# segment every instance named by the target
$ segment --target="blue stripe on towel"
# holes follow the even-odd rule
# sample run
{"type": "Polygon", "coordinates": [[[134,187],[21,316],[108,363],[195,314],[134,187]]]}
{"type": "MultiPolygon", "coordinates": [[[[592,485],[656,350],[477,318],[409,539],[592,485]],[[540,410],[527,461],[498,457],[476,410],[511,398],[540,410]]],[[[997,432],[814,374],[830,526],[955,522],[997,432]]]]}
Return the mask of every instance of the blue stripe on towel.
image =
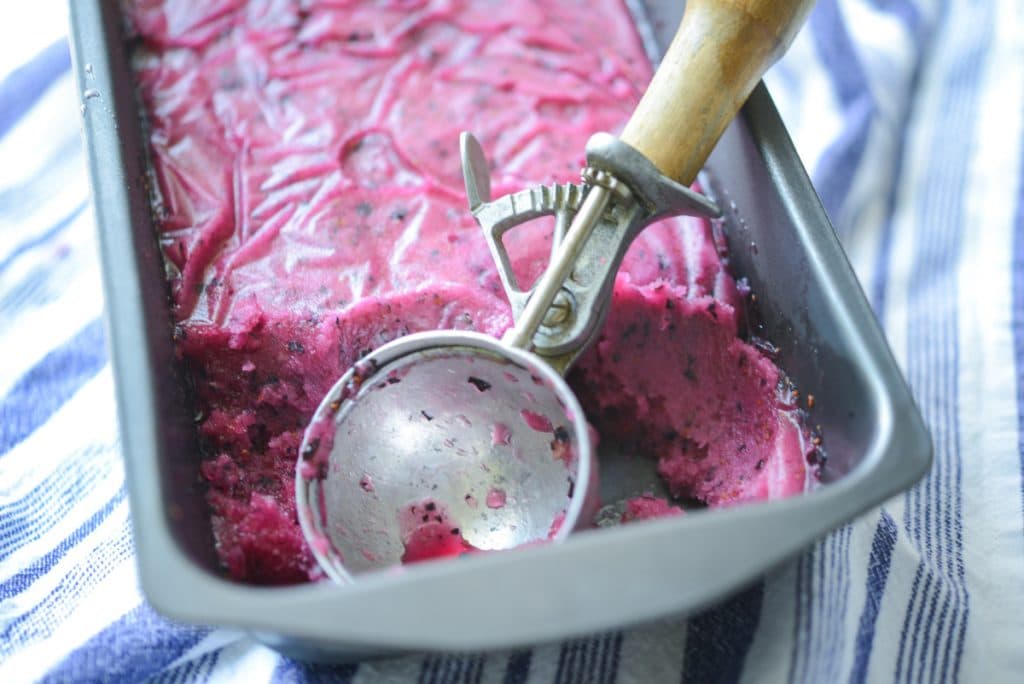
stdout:
{"type": "MultiPolygon", "coordinates": [[[[122,486],[117,493],[78,527],[70,535],[41,557],[21,569],[11,577],[0,584],[0,596],[9,597],[21,592],[41,576],[49,571],[77,544],[101,524],[126,497],[126,491],[122,486]]],[[[8,630],[13,623],[7,625],[8,630]]]]}
{"type": "Polygon", "coordinates": [[[7,492],[14,498],[0,507],[0,562],[6,560],[11,554],[24,545],[37,539],[57,523],[75,512],[81,501],[105,479],[116,474],[114,462],[120,455],[112,452],[112,444],[91,444],[71,453],[41,479],[31,482],[32,486],[23,495],[7,492]]]}
{"type": "Polygon", "coordinates": [[[4,417],[0,425],[0,457],[38,428],[89,380],[99,372],[106,362],[107,356],[102,319],[94,319],[66,343],[52,351],[27,372],[0,401],[0,416],[4,417]]]}
{"type": "Polygon", "coordinates": [[[819,0],[809,19],[809,25],[819,57],[831,77],[844,122],[840,135],[823,153],[813,174],[815,187],[829,215],[837,218],[846,199],[864,153],[876,107],[867,78],[845,24],[836,0],[819,0]]]}
{"type": "Polygon", "coordinates": [[[683,684],[710,682],[734,682],[738,681],[760,620],[764,594],[764,581],[760,581],[712,609],[691,617],[688,621],[682,675],[683,684]]]}
{"type": "Polygon", "coordinates": [[[35,58],[8,74],[0,84],[0,139],[4,136],[31,108],[54,82],[66,72],[70,70],[70,53],[66,39],[60,39],[37,54],[35,58]]]}
{"type": "Polygon", "coordinates": [[[182,656],[205,636],[210,630],[206,628],[186,627],[173,623],[158,615],[148,605],[143,604],[113,623],[76,650],[66,659],[46,675],[44,682],[87,681],[113,681],[138,682],[159,673],[168,665],[182,656]]]}
{"type": "MultiPolygon", "coordinates": [[[[1012,327],[1016,373],[1016,377],[1020,379],[1024,378],[1024,144],[1020,151],[1018,185],[1015,199],[1016,205],[1013,230],[1012,291],[1012,327]]],[[[1017,451],[1020,461],[1022,525],[1024,522],[1024,382],[1016,382],[1018,418],[1017,431],[1017,451]]]]}
{"type": "Polygon", "coordinates": [[[897,526],[889,514],[882,509],[879,523],[877,524],[868,562],[865,597],[865,604],[861,614],[854,644],[854,660],[849,679],[850,684],[861,684],[866,681],[867,673],[874,641],[876,625],[892,561],[892,554],[897,538],[897,526]]]}
{"type": "Polygon", "coordinates": [[[532,650],[521,650],[512,653],[509,657],[506,667],[503,684],[525,684],[529,677],[532,658],[533,654],[532,650]]]}
{"type": "Polygon", "coordinates": [[[282,658],[275,669],[273,677],[274,682],[288,683],[329,684],[348,684],[352,682],[358,670],[358,664],[332,664],[310,663],[293,660],[289,658],[282,658]]]}
{"type": "Polygon", "coordinates": [[[23,241],[4,258],[0,262],[0,275],[22,255],[32,249],[44,244],[58,235],[74,221],[84,210],[88,206],[88,202],[83,202],[78,205],[66,216],[55,223],[44,232],[28,240],[23,241]]]}

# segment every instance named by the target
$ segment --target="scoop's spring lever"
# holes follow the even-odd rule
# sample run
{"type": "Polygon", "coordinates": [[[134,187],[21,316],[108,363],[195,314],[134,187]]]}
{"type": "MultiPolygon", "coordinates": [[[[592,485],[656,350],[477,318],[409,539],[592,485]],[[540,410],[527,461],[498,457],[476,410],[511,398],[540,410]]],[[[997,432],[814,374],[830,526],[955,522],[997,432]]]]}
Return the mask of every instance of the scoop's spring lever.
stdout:
{"type": "Polygon", "coordinates": [[[631,242],[644,227],[661,218],[683,214],[708,217],[719,216],[719,208],[707,198],[664,176],[639,152],[607,133],[593,135],[586,147],[587,167],[581,172],[583,183],[535,187],[491,200],[488,164],[479,142],[469,133],[461,134],[462,165],[470,209],[484,232],[513,312],[515,327],[507,333],[504,341],[512,346],[531,348],[562,374],[595,337],[606,316],[616,273],[631,242]],[[517,282],[503,238],[512,228],[542,216],[555,216],[552,255],[547,268],[530,290],[523,290],[517,282]]]}

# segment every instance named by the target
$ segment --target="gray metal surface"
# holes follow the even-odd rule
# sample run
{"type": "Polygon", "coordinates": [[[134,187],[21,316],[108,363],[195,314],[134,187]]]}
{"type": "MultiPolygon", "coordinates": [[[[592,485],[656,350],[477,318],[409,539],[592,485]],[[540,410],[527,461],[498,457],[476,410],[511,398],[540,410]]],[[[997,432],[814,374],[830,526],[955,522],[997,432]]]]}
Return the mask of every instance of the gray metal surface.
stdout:
{"type": "MultiPolygon", "coordinates": [[[[756,333],[778,345],[778,361],[802,391],[817,397],[808,420],[821,428],[829,458],[823,472],[826,485],[802,497],[575,535],[561,544],[408,568],[400,574],[373,573],[348,586],[318,585],[268,589],[236,584],[219,577],[205,505],[195,484],[198,456],[180,371],[174,361],[164,279],[145,193],[145,152],[115,2],[72,1],[74,60],[79,83],[101,93],[85,102],[84,120],[103,264],[120,419],[141,581],[149,602],[163,614],[188,622],[244,627],[274,647],[299,657],[338,660],[406,650],[498,648],[537,643],[697,610],[740,588],[830,530],[916,482],[930,465],[932,443],[869,307],[764,88],[757,89],[710,159],[703,187],[726,211],[725,230],[732,247],[731,266],[758,294],[756,308],[748,312],[756,333]]],[[[675,27],[682,6],[657,2],[656,19],[645,28],[675,27]]],[[[615,483],[603,481],[601,490],[626,495],[615,483]]]]}

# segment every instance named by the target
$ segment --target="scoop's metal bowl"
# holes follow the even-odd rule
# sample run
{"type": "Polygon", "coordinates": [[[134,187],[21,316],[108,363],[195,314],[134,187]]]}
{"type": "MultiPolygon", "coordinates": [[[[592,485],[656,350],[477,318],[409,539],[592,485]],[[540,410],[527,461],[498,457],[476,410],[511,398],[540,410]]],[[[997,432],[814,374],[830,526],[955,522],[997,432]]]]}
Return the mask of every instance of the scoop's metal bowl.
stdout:
{"type": "Polygon", "coordinates": [[[564,379],[536,355],[503,344],[487,335],[465,332],[434,332],[410,335],[382,347],[360,361],[341,378],[323,400],[305,434],[296,471],[296,496],[300,523],[319,564],[332,579],[346,583],[359,573],[405,562],[561,540],[578,525],[591,521],[596,507],[596,466],[583,412],[564,379]]]}

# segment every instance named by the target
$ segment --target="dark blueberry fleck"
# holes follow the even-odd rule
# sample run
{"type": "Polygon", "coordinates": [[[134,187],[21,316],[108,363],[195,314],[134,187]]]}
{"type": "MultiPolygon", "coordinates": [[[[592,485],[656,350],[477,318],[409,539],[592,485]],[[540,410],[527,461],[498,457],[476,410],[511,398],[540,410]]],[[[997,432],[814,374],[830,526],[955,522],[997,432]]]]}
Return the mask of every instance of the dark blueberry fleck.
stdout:
{"type": "Polygon", "coordinates": [[[553,433],[556,441],[564,443],[568,443],[570,439],[569,431],[563,426],[559,426],[555,428],[554,433],[553,433]]]}
{"type": "Polygon", "coordinates": [[[685,377],[689,380],[693,382],[697,382],[697,378],[696,374],[694,370],[694,365],[697,359],[692,355],[687,355],[687,366],[683,373],[685,377]]]}
{"type": "MultiPolygon", "coordinates": [[[[255,451],[260,452],[265,451],[269,443],[270,435],[266,425],[262,423],[255,423],[246,427],[246,432],[251,446],[255,451]]],[[[310,444],[315,450],[319,443],[317,440],[315,444],[310,444]]]]}
{"type": "Polygon", "coordinates": [[[421,414],[426,420],[431,421],[433,420],[433,416],[426,411],[425,410],[421,410],[421,414]]]}
{"type": "Polygon", "coordinates": [[[371,204],[365,201],[358,203],[355,209],[357,213],[361,216],[367,216],[371,214],[373,209],[371,204]]]}
{"type": "Polygon", "coordinates": [[[746,450],[747,446],[745,443],[741,443],[738,448],[739,453],[740,452],[744,452],[746,450]]]}
{"type": "Polygon", "coordinates": [[[755,466],[757,470],[761,470],[765,467],[765,463],[764,459],[760,459],[755,466]]]}
{"type": "Polygon", "coordinates": [[[304,450],[303,449],[302,456],[303,460],[308,460],[312,458],[315,454],[319,448],[320,444],[320,438],[315,438],[309,442],[304,450]]]}
{"type": "Polygon", "coordinates": [[[450,533],[453,535],[459,535],[460,533],[460,529],[456,527],[457,528],[451,528],[450,533]]]}
{"type": "Polygon", "coordinates": [[[395,376],[390,376],[392,377],[387,378],[386,384],[391,385],[399,383],[401,381],[399,377],[395,376]]]}
{"type": "Polygon", "coordinates": [[[567,492],[568,498],[572,498],[574,494],[575,483],[573,479],[570,478],[568,481],[569,482],[568,493],[567,492]]]}
{"type": "Polygon", "coordinates": [[[665,308],[670,310],[674,309],[674,302],[670,299],[666,299],[665,304],[665,308]]]}
{"type": "Polygon", "coordinates": [[[425,504],[425,509],[428,511],[433,511],[437,508],[434,502],[427,502],[429,503],[425,504]]]}
{"type": "Polygon", "coordinates": [[[288,342],[287,345],[289,352],[300,354],[304,353],[305,349],[303,343],[293,340],[288,342]]]}
{"type": "Polygon", "coordinates": [[[407,210],[403,209],[397,209],[391,214],[391,218],[398,221],[401,221],[405,219],[407,215],[407,210]]]}
{"type": "Polygon", "coordinates": [[[439,515],[435,515],[437,516],[434,516],[434,520],[439,523],[442,523],[443,521],[443,517],[439,515]]]}
{"type": "Polygon", "coordinates": [[[707,307],[707,312],[711,314],[713,318],[717,321],[718,320],[717,311],[717,302],[711,302],[707,307]]]}
{"type": "Polygon", "coordinates": [[[481,392],[487,391],[491,388],[491,384],[488,382],[479,378],[470,376],[468,379],[468,382],[473,385],[481,392]]]}

